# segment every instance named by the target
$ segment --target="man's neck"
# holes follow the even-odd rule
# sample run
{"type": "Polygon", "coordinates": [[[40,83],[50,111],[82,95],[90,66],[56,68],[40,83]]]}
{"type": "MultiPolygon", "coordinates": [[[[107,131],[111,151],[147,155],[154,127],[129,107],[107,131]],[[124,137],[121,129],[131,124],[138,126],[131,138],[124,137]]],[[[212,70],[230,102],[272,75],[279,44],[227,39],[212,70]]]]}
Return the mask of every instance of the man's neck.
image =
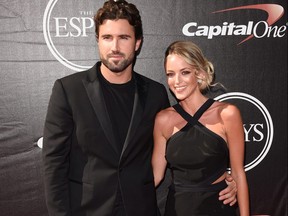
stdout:
{"type": "Polygon", "coordinates": [[[100,69],[101,73],[106,80],[111,83],[116,84],[122,84],[126,83],[130,81],[132,77],[132,65],[128,66],[124,71],[120,72],[113,72],[108,69],[104,64],[101,64],[100,69]]]}

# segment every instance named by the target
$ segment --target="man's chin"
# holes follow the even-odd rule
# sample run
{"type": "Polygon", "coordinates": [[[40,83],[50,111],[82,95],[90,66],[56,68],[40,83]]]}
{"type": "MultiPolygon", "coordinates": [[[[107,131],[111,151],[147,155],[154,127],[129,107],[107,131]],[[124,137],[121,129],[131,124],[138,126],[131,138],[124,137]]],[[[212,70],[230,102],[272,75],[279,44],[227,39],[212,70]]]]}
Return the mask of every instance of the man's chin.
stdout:
{"type": "Polygon", "coordinates": [[[115,73],[119,73],[123,72],[123,70],[117,69],[110,69],[111,72],[115,73]]]}
{"type": "Polygon", "coordinates": [[[111,62],[103,61],[102,62],[111,72],[116,73],[120,73],[124,71],[129,65],[124,64],[124,62],[116,61],[111,62]]]}

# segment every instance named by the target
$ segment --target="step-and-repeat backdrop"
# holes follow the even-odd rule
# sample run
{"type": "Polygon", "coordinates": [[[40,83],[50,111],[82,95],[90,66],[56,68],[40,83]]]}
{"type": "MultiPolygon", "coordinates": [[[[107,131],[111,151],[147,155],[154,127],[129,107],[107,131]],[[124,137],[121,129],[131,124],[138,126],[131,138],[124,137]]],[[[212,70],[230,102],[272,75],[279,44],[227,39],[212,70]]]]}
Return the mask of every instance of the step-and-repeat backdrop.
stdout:
{"type": "MultiPolygon", "coordinates": [[[[227,92],[214,92],[212,96],[219,100],[234,103],[239,107],[242,113],[244,124],[246,148],[245,168],[250,189],[251,215],[261,215],[282,216],[287,215],[287,44],[287,1],[257,0],[244,1],[236,0],[231,1],[219,0],[130,0],[141,10],[144,32],[144,44],[135,66],[135,70],[166,85],[163,64],[164,51],[169,44],[176,40],[190,40],[198,44],[210,61],[214,63],[216,70],[216,81],[220,82],[227,88],[227,92]]],[[[27,1],[15,0],[0,0],[0,7],[0,160],[0,215],[18,216],[47,216],[44,197],[41,160],[41,140],[44,120],[53,83],[57,78],[89,68],[99,59],[94,32],[94,24],[92,18],[97,9],[103,4],[103,0],[31,0],[27,1]]],[[[165,191],[165,186],[158,192],[160,197],[165,191]]],[[[174,98],[170,95],[171,103],[174,103],[174,98]]],[[[159,205],[163,207],[163,199],[159,205]]]]}

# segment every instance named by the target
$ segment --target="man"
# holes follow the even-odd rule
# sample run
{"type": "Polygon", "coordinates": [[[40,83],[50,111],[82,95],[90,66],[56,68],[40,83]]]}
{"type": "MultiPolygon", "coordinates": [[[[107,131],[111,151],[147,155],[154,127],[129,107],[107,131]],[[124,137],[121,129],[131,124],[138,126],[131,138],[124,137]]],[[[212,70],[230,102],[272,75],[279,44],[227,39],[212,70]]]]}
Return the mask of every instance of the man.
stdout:
{"type": "MultiPolygon", "coordinates": [[[[153,126],[156,113],[169,106],[166,90],[164,86],[133,71],[134,60],[141,46],[143,36],[141,19],[139,12],[135,6],[124,1],[111,1],[104,2],[103,7],[99,9],[94,18],[100,57],[101,61],[89,70],[65,77],[56,81],[54,85],[48,108],[44,130],[43,156],[46,199],[49,214],[55,216],[65,215],[90,216],[123,216],[155,216],[157,212],[157,205],[151,163],[151,154],[153,146],[153,126]]],[[[235,193],[233,187],[226,196],[232,196],[233,203],[235,199],[235,193]]]]}

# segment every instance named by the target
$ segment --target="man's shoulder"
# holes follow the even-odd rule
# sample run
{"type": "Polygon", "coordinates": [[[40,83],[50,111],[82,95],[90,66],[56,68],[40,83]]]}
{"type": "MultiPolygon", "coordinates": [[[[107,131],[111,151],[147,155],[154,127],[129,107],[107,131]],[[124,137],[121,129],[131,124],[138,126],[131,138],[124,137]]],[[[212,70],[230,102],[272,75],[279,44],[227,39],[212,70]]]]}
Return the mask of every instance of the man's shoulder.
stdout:
{"type": "Polygon", "coordinates": [[[159,105],[161,110],[162,109],[167,108],[169,105],[170,107],[168,95],[166,90],[165,86],[161,83],[145,76],[140,74],[135,73],[136,81],[138,83],[137,85],[139,90],[147,93],[148,97],[148,100],[152,103],[153,103],[157,106],[159,105]]]}
{"type": "Polygon", "coordinates": [[[89,69],[78,72],[73,73],[69,75],[65,76],[59,79],[62,81],[65,82],[78,82],[78,81],[82,82],[83,78],[84,79],[94,80],[96,78],[97,70],[97,64],[99,63],[96,63],[93,67],[89,68],[89,69]]]}
{"type": "Polygon", "coordinates": [[[87,71],[83,71],[79,72],[76,72],[65,76],[59,79],[60,80],[63,82],[71,81],[76,80],[78,80],[86,76],[87,76],[87,71]]]}
{"type": "Polygon", "coordinates": [[[149,84],[160,87],[161,87],[165,86],[161,83],[146,76],[138,73],[136,72],[134,72],[135,76],[137,81],[144,82],[145,84],[149,84]]]}

